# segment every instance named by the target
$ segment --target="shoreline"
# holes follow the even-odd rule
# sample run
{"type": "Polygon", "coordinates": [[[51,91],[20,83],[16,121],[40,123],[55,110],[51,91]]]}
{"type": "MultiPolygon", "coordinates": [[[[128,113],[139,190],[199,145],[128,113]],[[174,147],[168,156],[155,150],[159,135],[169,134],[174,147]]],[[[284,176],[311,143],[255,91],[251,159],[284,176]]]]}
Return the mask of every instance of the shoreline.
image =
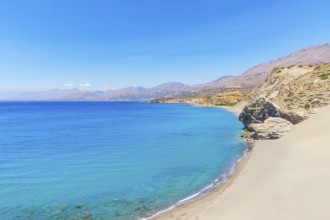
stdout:
{"type": "Polygon", "coordinates": [[[196,200],[150,218],[154,220],[188,220],[192,219],[205,220],[223,220],[289,219],[326,219],[330,217],[330,212],[327,208],[330,195],[328,188],[330,181],[330,173],[327,169],[330,165],[330,149],[327,148],[330,142],[330,106],[316,110],[316,114],[309,119],[294,126],[290,132],[280,139],[257,141],[252,150],[238,165],[236,171],[222,184],[206,195],[196,200]]]}
{"type": "Polygon", "coordinates": [[[244,166],[247,162],[251,154],[252,148],[247,147],[242,156],[236,161],[235,162],[228,171],[220,176],[216,179],[210,184],[202,189],[198,192],[187,197],[179,201],[167,208],[159,211],[156,213],[150,216],[139,219],[142,220],[152,220],[167,214],[168,213],[178,208],[187,206],[188,205],[192,204],[208,196],[214,192],[218,192],[221,190],[225,190],[226,187],[229,186],[232,181],[237,177],[238,173],[242,170],[244,166]],[[224,179],[219,179],[222,178],[224,179]]]}
{"type": "MultiPolygon", "coordinates": [[[[229,187],[234,180],[234,179],[238,177],[239,173],[241,172],[251,156],[252,150],[252,148],[248,148],[244,153],[241,158],[240,158],[233,164],[232,169],[234,170],[228,174],[224,180],[219,182],[218,184],[212,187],[208,191],[203,194],[199,195],[196,194],[203,193],[203,192],[205,188],[209,187],[210,185],[201,190],[197,193],[190,196],[179,201],[175,204],[148,217],[141,218],[140,220],[157,220],[158,218],[162,219],[172,212],[178,209],[184,208],[194,204],[201,200],[202,200],[206,197],[208,197],[213,194],[216,193],[216,194],[221,193],[228,187],[229,187]],[[182,201],[186,201],[183,204],[182,201]]],[[[220,178],[219,176],[216,180],[220,178]]],[[[215,182],[213,181],[211,185],[215,182]]]]}
{"type": "Polygon", "coordinates": [[[185,104],[195,106],[204,107],[221,108],[226,110],[232,113],[237,117],[238,117],[241,112],[242,112],[244,107],[247,103],[243,101],[241,101],[233,106],[219,105],[201,105],[194,102],[158,102],[161,104],[185,104]]]}
{"type": "MultiPolygon", "coordinates": [[[[189,196],[179,201],[167,208],[159,211],[151,216],[141,218],[141,220],[151,220],[156,219],[163,216],[176,209],[187,206],[196,202],[208,196],[213,193],[220,193],[226,189],[234,180],[242,170],[249,159],[252,153],[254,143],[245,139],[241,138],[242,142],[246,145],[246,149],[243,154],[238,160],[234,162],[229,170],[225,173],[221,175],[210,184],[202,189],[196,193],[189,196]],[[222,180],[219,178],[223,178],[222,180]]],[[[240,103],[234,106],[226,106],[204,105],[200,105],[193,102],[183,102],[179,104],[186,104],[194,106],[203,107],[221,108],[226,110],[234,114],[237,118],[242,111],[246,103],[244,102],[240,103]]],[[[163,103],[166,104],[178,104],[176,103],[163,103]]]]}

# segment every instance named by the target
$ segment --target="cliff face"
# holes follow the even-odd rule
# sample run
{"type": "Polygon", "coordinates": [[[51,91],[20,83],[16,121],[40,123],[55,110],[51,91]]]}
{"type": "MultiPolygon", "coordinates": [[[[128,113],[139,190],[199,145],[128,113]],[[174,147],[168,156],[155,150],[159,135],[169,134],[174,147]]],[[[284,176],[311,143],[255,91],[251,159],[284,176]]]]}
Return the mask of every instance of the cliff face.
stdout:
{"type": "MultiPolygon", "coordinates": [[[[267,78],[264,83],[252,90],[251,94],[247,98],[248,104],[243,110],[239,118],[244,124],[246,129],[252,132],[252,136],[256,139],[271,139],[281,137],[285,132],[280,130],[288,131],[292,124],[297,124],[310,116],[315,111],[313,110],[330,104],[330,63],[317,65],[300,65],[274,68],[270,75],[267,78]],[[270,118],[281,118],[282,122],[281,126],[275,126],[266,119],[270,118]],[[276,133],[276,128],[281,135],[268,135],[271,133],[276,133]]],[[[279,123],[279,121],[274,120],[279,123]]]]}

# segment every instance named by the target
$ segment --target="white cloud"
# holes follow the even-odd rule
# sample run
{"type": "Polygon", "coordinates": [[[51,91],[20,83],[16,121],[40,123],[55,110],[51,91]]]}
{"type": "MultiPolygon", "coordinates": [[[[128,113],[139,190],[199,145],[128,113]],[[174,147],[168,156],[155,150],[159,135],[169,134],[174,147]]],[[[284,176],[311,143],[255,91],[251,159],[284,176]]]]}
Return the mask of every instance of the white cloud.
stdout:
{"type": "Polygon", "coordinates": [[[67,87],[74,87],[76,85],[73,83],[65,83],[64,86],[67,87]]]}
{"type": "Polygon", "coordinates": [[[93,85],[90,83],[80,83],[79,86],[82,87],[90,87],[93,85]]]}

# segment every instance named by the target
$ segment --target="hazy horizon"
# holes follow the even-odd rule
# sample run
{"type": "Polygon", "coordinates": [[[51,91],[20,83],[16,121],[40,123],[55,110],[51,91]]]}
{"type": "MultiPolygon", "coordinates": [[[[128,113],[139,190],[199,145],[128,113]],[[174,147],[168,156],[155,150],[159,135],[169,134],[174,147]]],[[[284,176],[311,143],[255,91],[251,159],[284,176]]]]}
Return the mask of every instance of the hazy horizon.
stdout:
{"type": "Polygon", "coordinates": [[[0,12],[0,27],[2,31],[0,38],[0,45],[2,49],[0,53],[0,91],[41,91],[53,89],[64,89],[77,88],[81,90],[112,90],[134,86],[153,87],[166,82],[179,82],[190,85],[205,83],[226,75],[237,75],[256,65],[288,54],[306,46],[329,42],[330,36],[329,2],[325,1],[308,2],[292,1],[261,2],[257,1],[196,1],[146,1],[131,1],[80,1],[79,3],[62,1],[3,3],[0,12]]]}

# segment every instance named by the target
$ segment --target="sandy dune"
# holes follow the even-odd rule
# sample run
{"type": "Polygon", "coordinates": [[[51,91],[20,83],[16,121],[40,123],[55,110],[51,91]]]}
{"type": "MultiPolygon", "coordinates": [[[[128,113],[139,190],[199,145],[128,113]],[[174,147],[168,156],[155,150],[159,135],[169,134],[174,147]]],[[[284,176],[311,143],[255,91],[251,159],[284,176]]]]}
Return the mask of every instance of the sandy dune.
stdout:
{"type": "Polygon", "coordinates": [[[266,141],[257,142],[252,152],[242,164],[236,173],[224,186],[217,189],[213,192],[202,198],[192,203],[181,206],[154,218],[156,219],[169,220],[173,219],[214,220],[323,220],[330,219],[330,106],[319,110],[313,117],[297,125],[284,137],[278,140],[266,141]]]}

